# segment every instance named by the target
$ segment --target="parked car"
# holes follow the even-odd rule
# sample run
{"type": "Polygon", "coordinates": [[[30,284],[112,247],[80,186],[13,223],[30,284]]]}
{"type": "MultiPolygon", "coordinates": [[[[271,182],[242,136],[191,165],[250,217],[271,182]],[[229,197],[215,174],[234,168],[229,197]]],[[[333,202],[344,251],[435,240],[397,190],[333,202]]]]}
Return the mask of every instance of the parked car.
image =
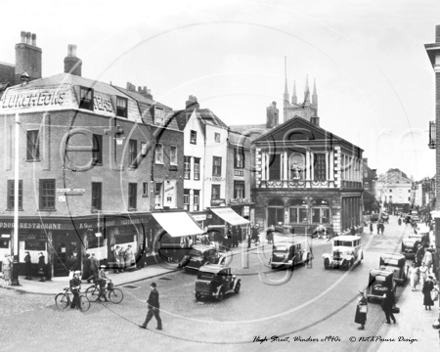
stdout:
{"type": "Polygon", "coordinates": [[[418,245],[424,243],[428,243],[429,245],[429,232],[428,234],[424,233],[410,233],[409,235],[404,237],[402,241],[401,250],[402,254],[408,257],[414,257],[417,251],[418,247],[418,245]]]}
{"type": "Polygon", "coordinates": [[[218,264],[221,258],[221,255],[217,248],[213,246],[201,244],[197,244],[192,246],[188,254],[183,257],[178,266],[184,268],[186,272],[191,272],[198,271],[200,267],[201,267],[207,263],[218,264]]]}
{"type": "Polygon", "coordinates": [[[361,248],[361,237],[356,235],[347,235],[345,236],[339,236],[332,239],[332,254],[323,254],[324,264],[324,269],[335,268],[341,268],[347,270],[355,264],[362,262],[363,256],[363,252],[361,248]]]}
{"type": "Polygon", "coordinates": [[[377,213],[372,213],[370,216],[370,221],[374,223],[378,221],[379,219],[379,214],[377,213]]]}
{"type": "Polygon", "coordinates": [[[395,295],[396,289],[396,285],[393,279],[393,272],[388,270],[378,269],[374,269],[370,271],[366,297],[369,302],[373,299],[377,299],[382,300],[384,293],[385,295],[388,289],[392,290],[395,295]]]}
{"type": "Polygon", "coordinates": [[[225,295],[232,292],[237,294],[240,292],[241,284],[241,280],[231,273],[231,269],[232,268],[217,264],[206,264],[199,269],[197,278],[195,284],[195,290],[194,292],[196,300],[200,299],[203,297],[213,297],[219,301],[222,301],[225,295]]]}
{"type": "Polygon", "coordinates": [[[272,247],[272,253],[271,257],[269,261],[269,265],[273,268],[286,268],[284,267],[293,268],[295,265],[302,264],[309,262],[312,258],[312,255],[310,251],[304,247],[304,240],[300,241],[299,242],[298,238],[292,235],[282,235],[279,233],[274,234],[274,239],[272,247]]]}
{"type": "Polygon", "coordinates": [[[407,279],[408,266],[406,264],[406,258],[404,255],[395,253],[387,253],[381,255],[380,260],[380,268],[383,269],[388,270],[393,272],[393,278],[396,284],[404,285],[407,279]]]}
{"type": "Polygon", "coordinates": [[[419,215],[417,211],[411,211],[410,216],[412,221],[414,222],[418,222],[420,219],[419,215]]]}

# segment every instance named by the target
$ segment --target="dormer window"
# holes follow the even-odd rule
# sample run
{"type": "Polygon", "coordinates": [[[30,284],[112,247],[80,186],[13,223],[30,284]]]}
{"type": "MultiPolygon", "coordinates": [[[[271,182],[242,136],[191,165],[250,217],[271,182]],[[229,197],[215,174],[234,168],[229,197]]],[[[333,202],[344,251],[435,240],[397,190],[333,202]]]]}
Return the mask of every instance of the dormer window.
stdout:
{"type": "Polygon", "coordinates": [[[79,108],[83,109],[92,110],[93,112],[93,97],[94,99],[93,89],[91,88],[84,87],[80,87],[80,103],[79,108]]]}
{"type": "Polygon", "coordinates": [[[117,116],[123,117],[127,117],[128,114],[127,113],[128,100],[125,98],[120,97],[116,97],[117,116]]]}
{"type": "Polygon", "coordinates": [[[158,107],[156,106],[154,110],[154,123],[158,125],[163,125],[164,121],[164,112],[163,108],[158,107]]]}

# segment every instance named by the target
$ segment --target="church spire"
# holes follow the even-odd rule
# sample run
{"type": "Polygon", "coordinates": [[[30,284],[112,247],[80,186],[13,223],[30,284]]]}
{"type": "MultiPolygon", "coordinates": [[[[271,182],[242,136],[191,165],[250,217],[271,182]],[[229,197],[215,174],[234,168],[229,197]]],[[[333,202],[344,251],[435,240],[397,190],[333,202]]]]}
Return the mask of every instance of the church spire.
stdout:
{"type": "Polygon", "coordinates": [[[316,114],[317,116],[318,99],[316,85],[316,77],[314,80],[313,94],[312,97],[312,103],[316,110],[316,114]]]}
{"type": "Polygon", "coordinates": [[[285,84],[284,99],[283,97],[284,102],[284,106],[288,105],[289,103],[289,95],[288,91],[287,76],[287,64],[286,57],[284,57],[285,65],[285,84]]]}
{"type": "Polygon", "coordinates": [[[304,96],[304,105],[310,105],[310,91],[308,81],[308,75],[306,75],[306,82],[304,96]]]}
{"type": "Polygon", "coordinates": [[[292,101],[291,99],[292,103],[293,104],[297,104],[296,86],[296,82],[294,81],[293,88],[292,101]]]}

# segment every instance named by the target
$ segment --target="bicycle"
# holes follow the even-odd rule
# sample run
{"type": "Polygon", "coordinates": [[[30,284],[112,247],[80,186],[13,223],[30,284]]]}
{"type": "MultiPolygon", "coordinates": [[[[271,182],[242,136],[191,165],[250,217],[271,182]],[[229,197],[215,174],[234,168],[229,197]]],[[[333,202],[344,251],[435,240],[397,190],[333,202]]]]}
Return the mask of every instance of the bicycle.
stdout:
{"type": "MultiPolygon", "coordinates": [[[[70,296],[74,296],[69,287],[65,287],[63,292],[60,293],[55,296],[55,300],[56,304],[59,309],[64,309],[71,305],[72,300],[70,296]]],[[[90,302],[86,295],[79,293],[80,307],[79,305],[78,309],[83,312],[87,312],[89,310],[90,306],[90,302]]]]}
{"type": "MultiPolygon", "coordinates": [[[[108,283],[105,295],[107,296],[108,300],[115,304],[120,304],[118,303],[122,302],[124,296],[122,291],[118,288],[114,288],[113,283],[108,283]]],[[[94,283],[92,286],[88,287],[86,291],[85,292],[86,296],[91,302],[95,302],[98,301],[100,293],[100,288],[98,283],[94,283]]]]}

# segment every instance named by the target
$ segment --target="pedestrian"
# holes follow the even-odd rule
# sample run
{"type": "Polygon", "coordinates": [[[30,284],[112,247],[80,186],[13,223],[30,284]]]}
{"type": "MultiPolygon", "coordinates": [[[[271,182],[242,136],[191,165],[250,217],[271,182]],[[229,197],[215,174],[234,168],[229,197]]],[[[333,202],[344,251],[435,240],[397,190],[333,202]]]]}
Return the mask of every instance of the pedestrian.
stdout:
{"type": "Polygon", "coordinates": [[[87,280],[88,284],[90,281],[88,280],[90,276],[90,254],[88,253],[86,253],[86,255],[83,260],[83,268],[81,280],[87,280]]]}
{"type": "Polygon", "coordinates": [[[104,299],[105,302],[108,302],[108,300],[106,296],[106,290],[107,282],[112,282],[107,276],[105,273],[105,269],[106,267],[105,265],[101,265],[100,268],[98,275],[98,279],[97,279],[99,286],[100,291],[99,292],[98,300],[104,299]]]}
{"type": "Polygon", "coordinates": [[[95,256],[95,253],[92,252],[91,254],[90,261],[90,275],[87,279],[88,284],[92,280],[96,283],[98,279],[98,270],[99,272],[98,265],[98,261],[95,256]]]}
{"type": "Polygon", "coordinates": [[[120,250],[120,246],[118,245],[117,244],[113,251],[114,262],[115,268],[114,266],[114,271],[115,273],[119,273],[120,271],[120,256],[119,252],[120,250]]]}
{"type": "Polygon", "coordinates": [[[258,243],[259,245],[259,224],[255,224],[252,230],[252,239],[257,247],[258,243]]]}
{"type": "Polygon", "coordinates": [[[409,275],[411,288],[412,288],[412,291],[416,291],[417,286],[419,282],[419,268],[414,264],[416,263],[412,263],[412,266],[410,267],[408,275],[409,275]]]}
{"type": "Polygon", "coordinates": [[[81,266],[81,264],[78,259],[78,254],[76,250],[75,249],[72,253],[72,254],[69,259],[69,277],[72,278],[75,271],[76,271],[80,270],[81,266]]]}
{"type": "Polygon", "coordinates": [[[4,282],[4,286],[8,286],[11,284],[12,272],[12,261],[10,255],[11,254],[6,253],[5,256],[5,258],[2,265],[3,274],[4,282]]]}
{"type": "Polygon", "coordinates": [[[431,306],[435,305],[434,304],[434,303],[431,296],[431,291],[434,289],[433,276],[429,274],[428,278],[424,284],[422,288],[422,292],[424,297],[423,303],[425,307],[425,310],[431,310],[431,306]]]}
{"type": "Polygon", "coordinates": [[[25,263],[25,272],[26,274],[25,279],[30,280],[32,280],[32,266],[31,259],[29,251],[26,251],[25,254],[26,254],[24,259],[25,263]]]}
{"type": "Polygon", "coordinates": [[[384,311],[386,320],[386,324],[391,324],[390,317],[394,324],[395,322],[396,324],[396,320],[392,311],[395,304],[395,299],[394,294],[391,289],[388,289],[386,293],[386,294],[383,295],[383,298],[381,306],[383,311],[384,311]]]}
{"type": "Polygon", "coordinates": [[[422,260],[424,262],[428,269],[428,271],[430,271],[432,264],[433,257],[432,256],[432,252],[430,248],[429,248],[427,249],[426,250],[424,256],[422,260]]]}
{"type": "Polygon", "coordinates": [[[368,303],[363,291],[359,291],[359,292],[361,296],[358,302],[357,302],[355,318],[355,323],[362,325],[357,329],[362,330],[366,327],[365,326],[367,318],[368,308],[368,303]]]}
{"type": "Polygon", "coordinates": [[[273,232],[275,231],[275,227],[272,225],[268,227],[266,231],[266,238],[268,241],[268,243],[273,243],[273,232]]]}
{"type": "Polygon", "coordinates": [[[73,299],[71,303],[71,309],[73,309],[78,306],[78,309],[81,309],[80,299],[79,297],[79,293],[81,285],[81,278],[80,280],[81,271],[77,270],[78,271],[74,271],[72,279],[70,281],[70,289],[73,294],[73,299]]]}
{"type": "Polygon", "coordinates": [[[138,326],[144,329],[147,329],[147,325],[154,315],[157,321],[157,325],[156,329],[158,330],[162,330],[162,323],[159,312],[160,307],[159,302],[159,294],[156,288],[156,283],[152,282],[150,286],[150,292],[149,297],[147,301],[148,307],[148,312],[145,320],[143,324],[138,326]]]}
{"type": "Polygon", "coordinates": [[[132,247],[131,245],[128,245],[126,250],[125,251],[125,264],[126,268],[130,267],[133,263],[134,256],[133,252],[132,247]]]}
{"type": "Polygon", "coordinates": [[[369,226],[370,231],[370,235],[372,235],[374,231],[373,228],[373,223],[371,220],[369,226]]]}
{"type": "Polygon", "coordinates": [[[120,271],[123,272],[125,271],[125,248],[121,246],[120,250],[119,251],[119,259],[120,271]]]}
{"type": "Polygon", "coordinates": [[[419,268],[419,273],[420,271],[419,277],[420,275],[420,282],[422,287],[422,289],[426,280],[427,282],[428,276],[428,269],[424,262],[422,262],[422,264],[419,268]]]}
{"type": "Polygon", "coordinates": [[[40,282],[44,282],[46,281],[45,264],[45,257],[43,253],[41,252],[39,252],[38,269],[38,273],[40,277],[40,282]]]}

